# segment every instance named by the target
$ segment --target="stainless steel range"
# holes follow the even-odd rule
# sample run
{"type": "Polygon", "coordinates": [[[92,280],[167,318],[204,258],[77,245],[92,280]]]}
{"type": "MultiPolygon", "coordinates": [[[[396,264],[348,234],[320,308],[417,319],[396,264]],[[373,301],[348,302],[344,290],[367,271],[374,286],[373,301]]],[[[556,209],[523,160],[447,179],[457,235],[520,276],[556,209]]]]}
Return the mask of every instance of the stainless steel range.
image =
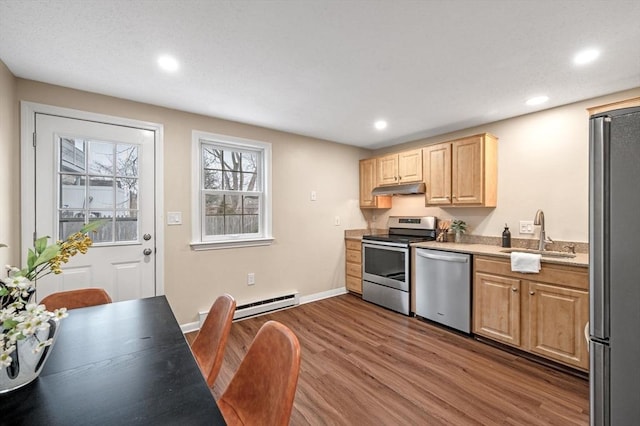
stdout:
{"type": "Polygon", "coordinates": [[[388,222],[389,233],[385,235],[363,235],[362,242],[363,288],[362,293],[363,299],[409,316],[410,310],[410,243],[435,240],[437,219],[433,217],[417,216],[390,216],[388,222]]]}

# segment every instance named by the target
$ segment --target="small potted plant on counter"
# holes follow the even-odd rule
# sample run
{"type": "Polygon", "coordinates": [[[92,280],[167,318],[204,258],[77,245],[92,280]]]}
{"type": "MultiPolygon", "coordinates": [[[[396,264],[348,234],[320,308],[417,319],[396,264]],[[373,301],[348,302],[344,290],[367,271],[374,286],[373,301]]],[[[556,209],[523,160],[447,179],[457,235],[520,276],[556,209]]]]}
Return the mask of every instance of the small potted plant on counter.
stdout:
{"type": "Polygon", "coordinates": [[[450,228],[454,233],[455,239],[453,240],[457,243],[461,242],[461,236],[465,233],[467,229],[467,225],[465,221],[456,219],[451,222],[451,226],[450,228]]]}

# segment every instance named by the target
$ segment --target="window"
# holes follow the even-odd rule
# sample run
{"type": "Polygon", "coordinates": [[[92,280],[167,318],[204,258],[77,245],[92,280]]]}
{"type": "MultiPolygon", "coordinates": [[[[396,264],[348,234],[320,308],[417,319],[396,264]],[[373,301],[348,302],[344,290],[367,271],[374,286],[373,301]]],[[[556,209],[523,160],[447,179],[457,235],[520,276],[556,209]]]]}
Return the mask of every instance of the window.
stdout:
{"type": "Polygon", "coordinates": [[[128,143],[103,141],[73,137],[63,137],[59,138],[58,176],[59,194],[57,239],[64,240],[71,234],[80,230],[86,221],[105,220],[105,224],[92,237],[94,243],[134,243],[138,241],[139,229],[138,219],[140,210],[138,205],[139,171],[138,159],[139,147],[128,143]]]}
{"type": "Polygon", "coordinates": [[[271,235],[270,167],[271,157],[271,144],[226,136],[193,131],[193,138],[194,187],[193,204],[193,239],[191,246],[196,250],[271,244],[273,239],[271,235]]]}

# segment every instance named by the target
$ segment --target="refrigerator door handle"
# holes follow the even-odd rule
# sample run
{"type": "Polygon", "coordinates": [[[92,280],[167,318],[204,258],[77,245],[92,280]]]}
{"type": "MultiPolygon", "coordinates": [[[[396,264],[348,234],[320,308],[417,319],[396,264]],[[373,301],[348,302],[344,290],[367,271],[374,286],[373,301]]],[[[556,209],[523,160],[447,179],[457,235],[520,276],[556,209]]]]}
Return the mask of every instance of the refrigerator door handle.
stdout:
{"type": "Polygon", "coordinates": [[[610,414],[610,393],[609,346],[598,342],[590,341],[590,426],[609,426],[610,414]]]}
{"type": "Polygon", "coordinates": [[[609,219],[608,215],[609,209],[609,152],[610,116],[601,116],[590,119],[590,160],[589,210],[589,231],[591,238],[589,246],[590,272],[589,276],[590,298],[590,334],[597,339],[607,340],[609,336],[609,278],[608,239],[609,219]]]}

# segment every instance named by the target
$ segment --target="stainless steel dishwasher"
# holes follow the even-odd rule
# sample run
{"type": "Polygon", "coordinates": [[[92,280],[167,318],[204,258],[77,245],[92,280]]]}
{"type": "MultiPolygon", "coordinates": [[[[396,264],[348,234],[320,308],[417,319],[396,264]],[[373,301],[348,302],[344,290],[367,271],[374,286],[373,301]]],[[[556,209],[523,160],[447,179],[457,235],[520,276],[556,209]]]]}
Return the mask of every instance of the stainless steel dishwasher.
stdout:
{"type": "Polygon", "coordinates": [[[415,293],[415,314],[420,316],[466,333],[471,333],[471,255],[430,249],[416,248],[416,261],[415,270],[416,274],[415,293]]]}

